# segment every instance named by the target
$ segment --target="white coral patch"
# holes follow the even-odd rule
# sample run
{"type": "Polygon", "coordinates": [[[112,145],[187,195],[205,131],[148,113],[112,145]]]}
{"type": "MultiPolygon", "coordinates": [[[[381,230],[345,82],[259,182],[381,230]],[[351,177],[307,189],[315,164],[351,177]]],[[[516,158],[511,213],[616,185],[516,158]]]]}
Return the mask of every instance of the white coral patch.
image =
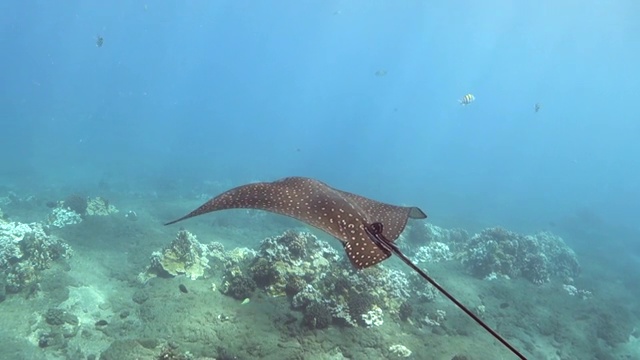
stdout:
{"type": "Polygon", "coordinates": [[[374,305],[372,309],[368,312],[364,314],[362,314],[362,318],[365,323],[367,327],[377,326],[381,326],[383,323],[383,312],[381,308],[376,305],[374,305]]]}
{"type": "Polygon", "coordinates": [[[389,347],[389,351],[394,355],[397,357],[407,357],[411,356],[412,352],[412,351],[405,346],[400,344],[396,344],[389,347]]]}
{"type": "Polygon", "coordinates": [[[48,217],[48,223],[55,227],[62,228],[66,226],[81,223],[82,219],[80,215],[74,211],[66,208],[60,207],[56,207],[48,217]]]}
{"type": "Polygon", "coordinates": [[[441,242],[433,241],[427,245],[419,248],[414,258],[416,263],[427,262],[436,262],[448,260],[451,260],[453,255],[448,245],[441,242]]]}

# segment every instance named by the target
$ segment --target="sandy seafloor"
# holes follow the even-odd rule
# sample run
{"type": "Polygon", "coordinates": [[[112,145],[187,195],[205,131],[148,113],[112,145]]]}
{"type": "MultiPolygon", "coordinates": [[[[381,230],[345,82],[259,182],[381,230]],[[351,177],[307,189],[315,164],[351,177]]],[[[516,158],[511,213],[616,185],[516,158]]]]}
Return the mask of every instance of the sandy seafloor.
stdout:
{"type": "MultiPolygon", "coordinates": [[[[382,326],[368,328],[331,325],[328,329],[310,330],[300,325],[301,312],[291,309],[286,298],[269,296],[258,289],[247,305],[212,288],[222,275],[211,270],[202,279],[192,280],[185,277],[154,278],[143,284],[137,277],[148,266],[151,253],[170,243],[181,226],[195,234],[202,243],[220,241],[228,249],[235,247],[258,248],[262,239],[279,234],[291,227],[303,228],[302,223],[273,215],[256,217],[240,211],[207,215],[171,226],[161,224],[182,215],[203,202],[202,198],[162,198],[152,194],[110,194],[110,201],[121,213],[103,217],[86,217],[82,223],[51,231],[70,245],[75,254],[69,260],[57,262],[41,274],[38,291],[31,293],[8,294],[0,306],[0,359],[157,359],[171,347],[173,355],[161,359],[180,359],[186,352],[196,359],[375,359],[394,358],[387,349],[394,344],[402,344],[412,351],[410,359],[512,359],[516,358],[442,296],[429,306],[447,311],[447,317],[442,327],[427,327],[418,320],[404,321],[386,314],[382,326]],[[78,332],[56,343],[39,346],[39,337],[49,328],[42,316],[50,308],[61,308],[77,316],[80,323],[78,332]],[[138,213],[138,221],[130,221],[123,216],[130,209],[138,213]],[[95,326],[98,320],[107,320],[107,326],[95,326]],[[187,287],[188,294],[178,290],[181,283],[187,287]]],[[[420,265],[465,304],[476,304],[481,300],[487,307],[486,321],[517,347],[535,359],[640,359],[640,331],[638,293],[629,292],[628,282],[616,280],[623,275],[607,272],[607,266],[578,257],[584,271],[576,283],[594,294],[586,300],[570,296],[553,282],[537,286],[523,279],[487,281],[473,277],[455,260],[420,265]],[[630,333],[627,340],[612,346],[601,339],[601,321],[604,317],[609,327],[618,325],[630,333]]],[[[43,202],[64,198],[62,190],[44,194],[18,194],[24,200],[1,206],[8,220],[24,222],[43,221],[51,211],[43,202]]],[[[339,248],[338,241],[316,230],[311,231],[339,248]]],[[[393,259],[383,264],[408,270],[399,260],[393,259]]]]}

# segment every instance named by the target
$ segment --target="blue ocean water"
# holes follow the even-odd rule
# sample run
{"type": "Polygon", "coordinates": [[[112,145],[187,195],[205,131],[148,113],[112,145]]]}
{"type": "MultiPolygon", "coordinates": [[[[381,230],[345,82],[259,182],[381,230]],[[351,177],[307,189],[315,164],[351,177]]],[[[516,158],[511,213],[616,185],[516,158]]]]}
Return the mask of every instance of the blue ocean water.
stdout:
{"type": "Polygon", "coordinates": [[[278,3],[227,2],[178,4],[130,3],[6,3],[2,5],[3,92],[4,180],[21,182],[24,175],[42,181],[86,184],[110,175],[128,180],[156,178],[183,179],[225,178],[235,182],[297,174],[311,176],[388,201],[422,204],[433,213],[534,227],[580,208],[588,208],[607,220],[634,226],[638,212],[638,121],[633,99],[639,86],[636,2],[586,5],[582,2],[521,4],[508,3],[431,5],[418,2],[287,2],[278,3]],[[456,99],[470,92],[478,99],[470,106],[460,107],[456,99]],[[104,37],[104,47],[94,45],[97,35],[104,37]],[[542,106],[538,114],[532,110],[537,102],[542,106]],[[386,76],[374,76],[379,69],[387,72],[386,76]]]}
{"type": "Polygon", "coordinates": [[[259,2],[245,1],[143,2],[64,2],[29,1],[0,3],[1,94],[0,105],[0,187],[26,193],[56,186],[92,194],[104,183],[114,191],[165,192],[187,193],[207,180],[235,185],[255,181],[269,181],[292,175],[317,178],[336,187],[386,202],[421,206],[435,224],[474,230],[499,225],[519,232],[554,231],[589,261],[614,258],[633,266],[631,276],[640,274],[640,188],[640,120],[636,103],[640,88],[640,3],[634,1],[448,2],[439,4],[417,1],[303,1],[259,2]],[[462,107],[458,100],[470,92],[476,101],[462,107]]]}

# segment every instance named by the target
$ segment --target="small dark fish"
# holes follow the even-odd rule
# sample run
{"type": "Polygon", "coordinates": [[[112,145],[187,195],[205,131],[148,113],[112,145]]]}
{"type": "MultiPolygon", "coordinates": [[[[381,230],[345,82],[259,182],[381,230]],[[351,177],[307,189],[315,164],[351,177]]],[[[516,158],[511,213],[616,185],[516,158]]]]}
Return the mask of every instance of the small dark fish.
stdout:
{"type": "Polygon", "coordinates": [[[102,47],[104,42],[104,38],[102,36],[98,35],[96,39],[96,46],[98,47],[102,47]]]}
{"type": "Polygon", "coordinates": [[[54,208],[58,206],[57,202],[53,201],[49,201],[45,203],[48,208],[54,208]]]}
{"type": "Polygon", "coordinates": [[[106,320],[102,319],[98,321],[94,325],[99,327],[108,325],[108,322],[106,320]]]}
{"type": "Polygon", "coordinates": [[[500,308],[503,309],[507,308],[511,305],[508,303],[504,302],[500,304],[500,308]]]}
{"type": "Polygon", "coordinates": [[[179,286],[179,290],[183,293],[188,293],[188,290],[185,285],[181,284],[179,286]]]}
{"type": "Polygon", "coordinates": [[[382,69],[375,71],[375,75],[379,77],[382,77],[387,75],[387,70],[382,69]]]}
{"type": "Polygon", "coordinates": [[[534,107],[534,109],[536,113],[539,112],[540,108],[541,110],[541,105],[540,103],[536,103],[534,107]]]}

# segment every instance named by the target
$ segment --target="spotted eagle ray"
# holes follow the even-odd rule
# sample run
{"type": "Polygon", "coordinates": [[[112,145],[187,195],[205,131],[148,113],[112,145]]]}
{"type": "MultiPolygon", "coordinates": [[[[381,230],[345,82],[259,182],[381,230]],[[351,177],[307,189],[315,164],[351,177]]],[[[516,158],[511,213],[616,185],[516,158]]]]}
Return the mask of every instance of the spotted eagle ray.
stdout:
{"type": "Polygon", "coordinates": [[[165,224],[169,225],[193,217],[215,211],[230,209],[258,209],[288,216],[306,223],[330,234],[342,242],[350,262],[358,269],[366,268],[378,264],[394,254],[420,275],[512,352],[521,359],[526,359],[519,351],[404,255],[394,242],[404,229],[409,218],[422,220],[428,216],[419,208],[398,206],[383,203],[351,193],[335,189],[315,179],[299,177],[289,177],[277,181],[248,184],[231,189],[213,198],[183,217],[165,224]]]}

